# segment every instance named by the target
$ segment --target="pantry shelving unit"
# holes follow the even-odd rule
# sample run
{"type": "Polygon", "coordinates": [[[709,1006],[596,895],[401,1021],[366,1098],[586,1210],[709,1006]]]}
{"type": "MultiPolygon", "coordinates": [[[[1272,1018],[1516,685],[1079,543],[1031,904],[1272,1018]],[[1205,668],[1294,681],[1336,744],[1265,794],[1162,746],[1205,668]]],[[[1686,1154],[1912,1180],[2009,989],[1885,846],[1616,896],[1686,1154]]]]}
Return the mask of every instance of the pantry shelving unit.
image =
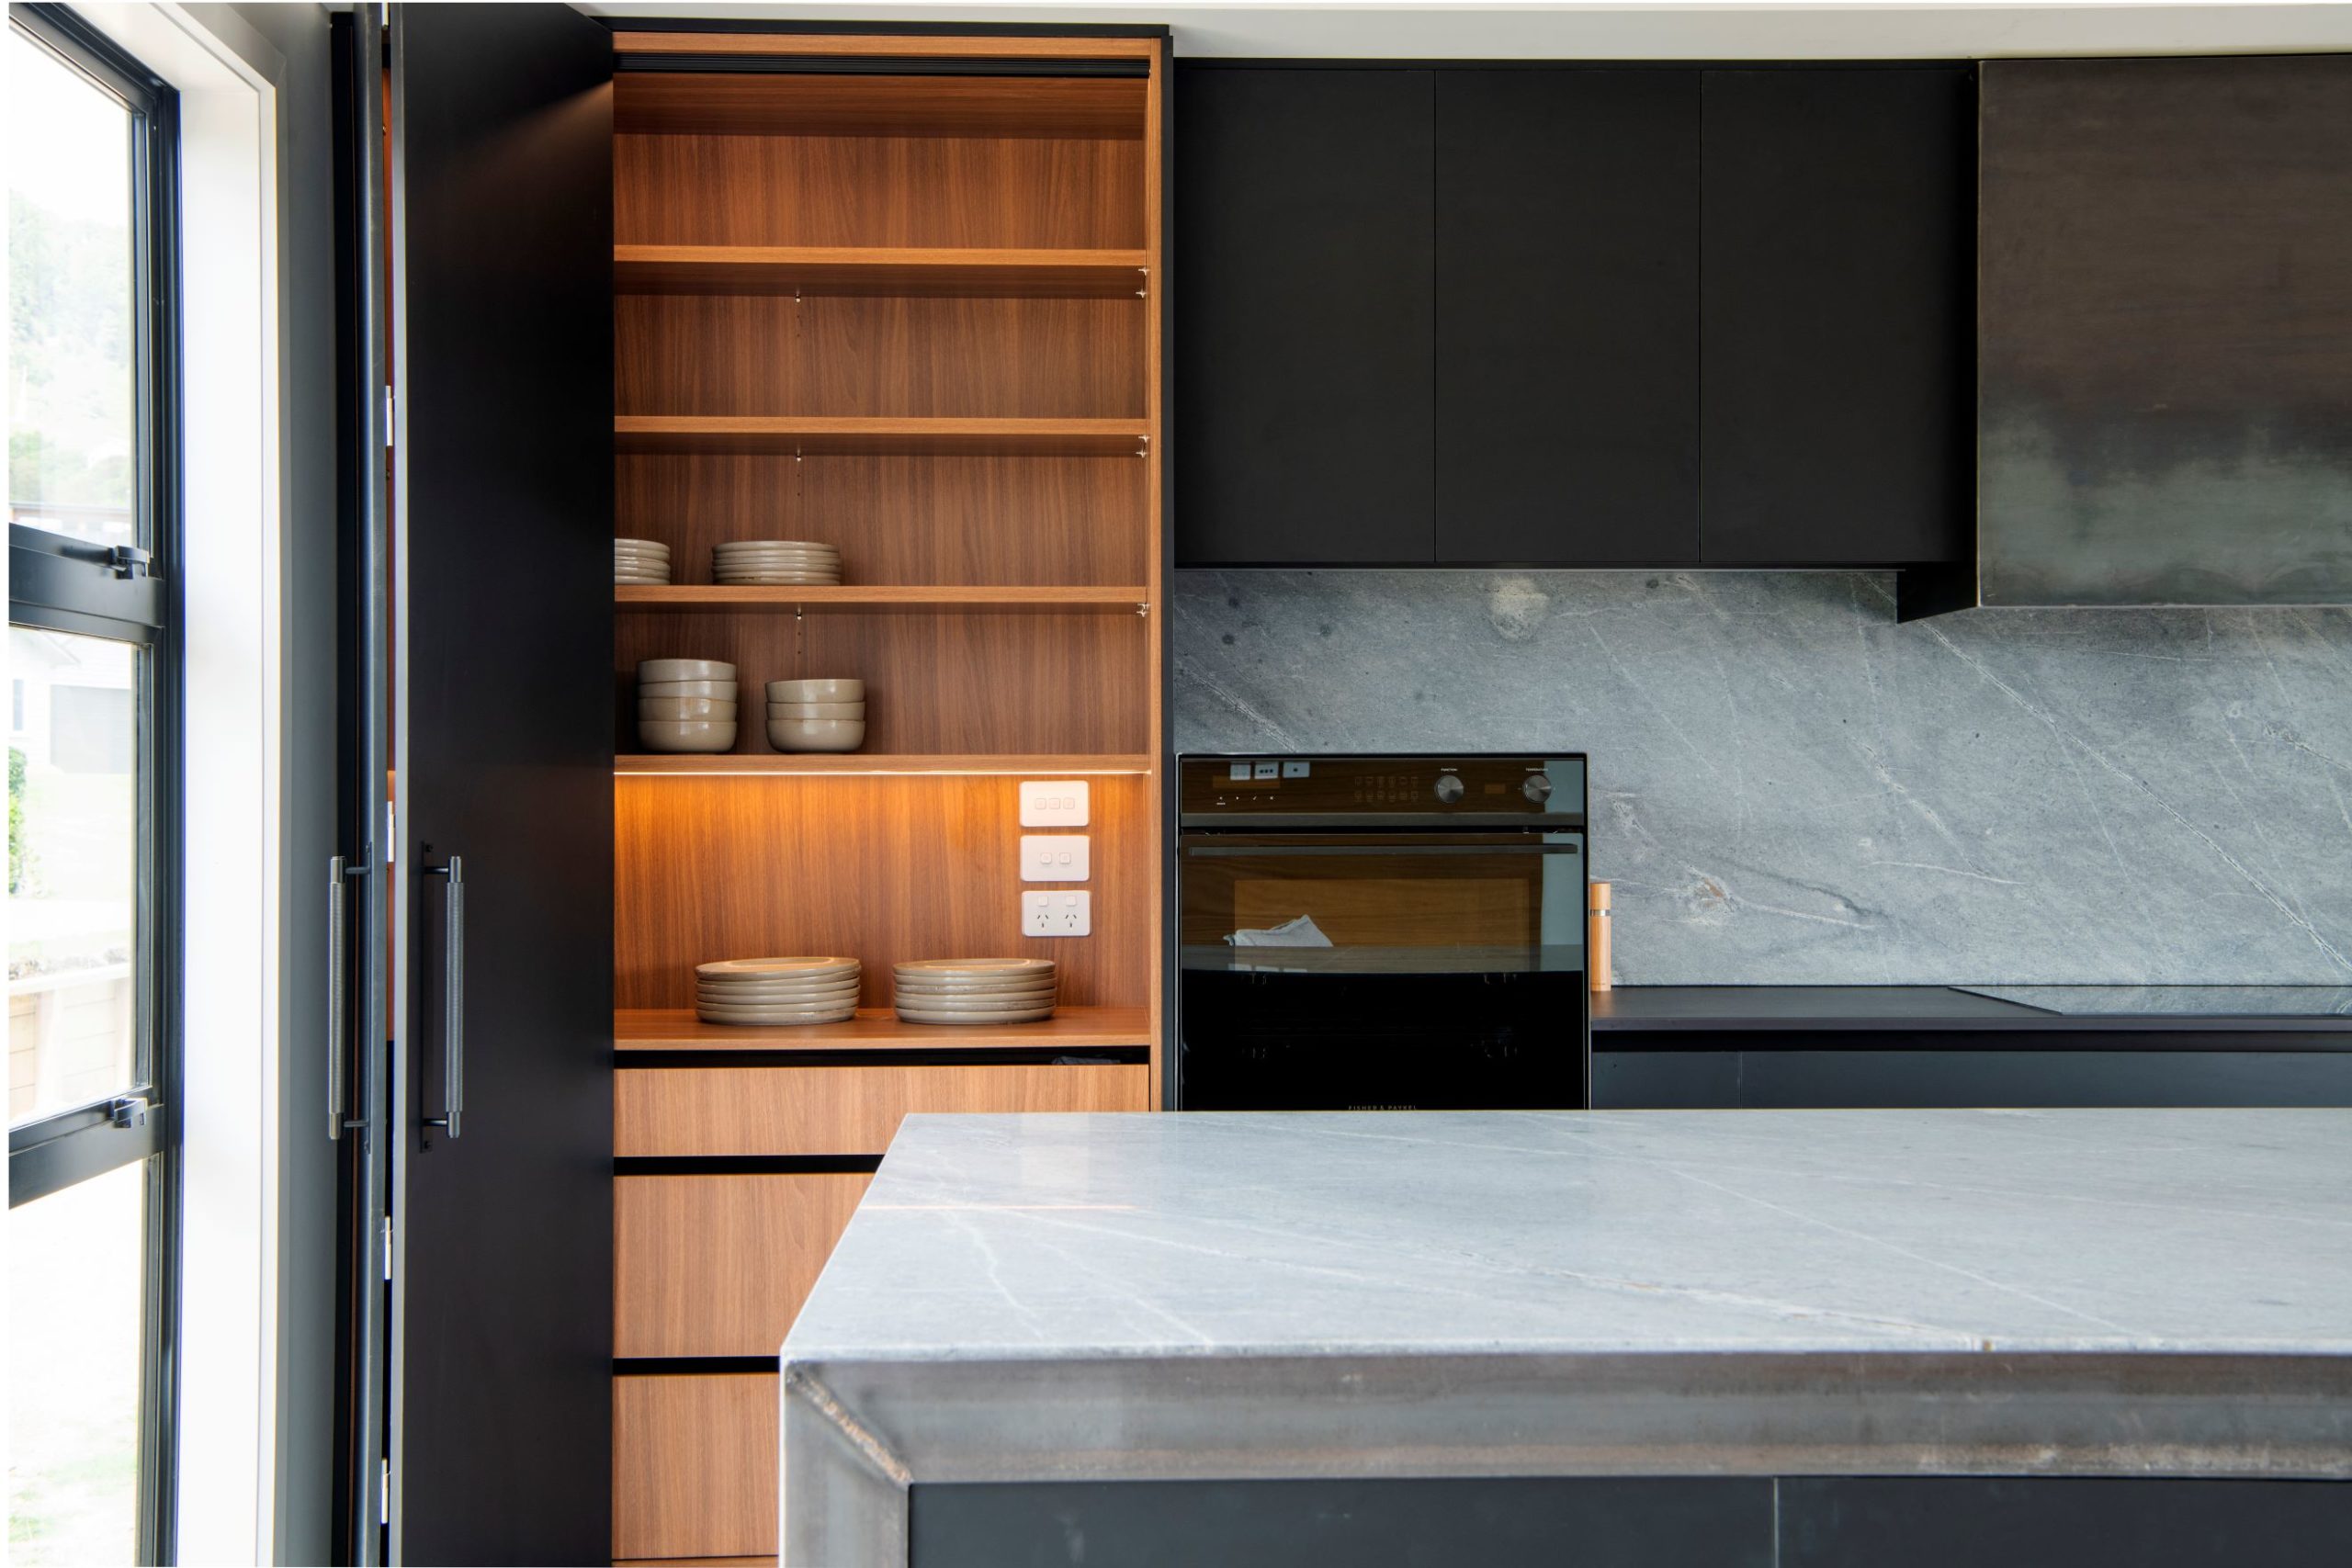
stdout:
{"type": "Polygon", "coordinates": [[[615,533],[669,545],[674,581],[614,589],[616,1131],[615,1560],[763,1557],[775,1552],[776,1347],[905,1111],[1148,1110],[1160,1082],[1161,795],[1165,779],[1164,124],[1168,39],[1157,29],[1011,33],[636,30],[615,33],[615,533]],[[852,953],[864,961],[866,990],[852,1021],[801,1029],[707,1026],[691,1010],[695,962],[770,953],[852,953]],[[901,1024],[889,1010],[891,964],[905,958],[1016,954],[1058,960],[1062,1006],[1046,1023],[974,1030],[901,1024]],[[1049,942],[1021,935],[1018,787],[1023,779],[1085,779],[1091,795],[1092,936],[1049,942]],[[729,660],[743,685],[739,744],[724,755],[647,755],[634,739],[634,666],[656,656],[729,660]],[[865,680],[867,749],[847,755],[779,754],[764,736],[764,682],[826,675],[865,680]],[[741,587],[709,582],[712,547],[753,536],[823,540],[842,552],[841,587],[741,587]]]}

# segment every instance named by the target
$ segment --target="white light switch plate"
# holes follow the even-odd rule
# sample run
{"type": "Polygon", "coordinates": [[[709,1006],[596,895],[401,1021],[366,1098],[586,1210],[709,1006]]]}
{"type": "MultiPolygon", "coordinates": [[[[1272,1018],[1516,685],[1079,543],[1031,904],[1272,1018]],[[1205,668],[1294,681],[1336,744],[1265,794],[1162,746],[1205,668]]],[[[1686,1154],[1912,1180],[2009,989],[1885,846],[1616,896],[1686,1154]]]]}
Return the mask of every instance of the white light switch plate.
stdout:
{"type": "Polygon", "coordinates": [[[1023,935],[1031,937],[1083,937],[1091,934],[1091,892],[1081,891],[1025,891],[1022,894],[1023,935]]]}
{"type": "Polygon", "coordinates": [[[1086,780],[1065,781],[1023,781],[1019,785],[1020,826],[1072,828],[1089,825],[1090,788],[1086,780]]]}
{"type": "Polygon", "coordinates": [[[1020,840],[1021,879],[1030,882],[1082,882],[1091,879],[1091,837],[1084,834],[1056,834],[1052,835],[1023,835],[1020,840]]]}

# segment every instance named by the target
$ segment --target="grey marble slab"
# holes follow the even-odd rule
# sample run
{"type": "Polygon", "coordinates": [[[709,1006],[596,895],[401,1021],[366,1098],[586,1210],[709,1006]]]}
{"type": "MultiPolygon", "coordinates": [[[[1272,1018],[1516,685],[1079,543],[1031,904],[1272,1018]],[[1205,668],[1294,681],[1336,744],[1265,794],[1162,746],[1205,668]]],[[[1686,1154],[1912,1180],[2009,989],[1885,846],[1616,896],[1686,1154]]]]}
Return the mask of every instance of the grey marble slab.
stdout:
{"type": "Polygon", "coordinates": [[[2352,610],[2003,610],[1895,623],[1892,577],[1882,573],[1421,571],[1178,572],[1171,605],[1176,745],[1187,751],[1579,750],[1591,755],[1593,874],[1614,883],[1616,978],[1631,985],[2352,985],[2352,610]]]}
{"type": "Polygon", "coordinates": [[[2352,987],[2253,987],[2155,986],[2043,987],[1967,987],[1976,995],[2046,1010],[2072,1017],[2189,1017],[2224,1019],[2352,1019],[2352,987]]]}
{"type": "Polygon", "coordinates": [[[903,1551],[905,1488],[922,1481],[1376,1474],[1998,1472],[2352,1475],[2352,1111],[2086,1111],[909,1117],[784,1346],[786,1561],[863,1561],[903,1551]]]}

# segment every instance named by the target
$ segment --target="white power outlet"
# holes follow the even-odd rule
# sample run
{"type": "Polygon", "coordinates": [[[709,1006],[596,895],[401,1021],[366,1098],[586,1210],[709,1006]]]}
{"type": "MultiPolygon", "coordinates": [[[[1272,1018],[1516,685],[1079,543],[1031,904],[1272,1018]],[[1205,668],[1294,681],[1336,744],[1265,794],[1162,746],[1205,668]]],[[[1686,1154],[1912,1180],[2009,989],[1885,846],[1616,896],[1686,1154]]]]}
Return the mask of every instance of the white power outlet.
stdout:
{"type": "Polygon", "coordinates": [[[1019,825],[1028,828],[1080,828],[1089,824],[1090,785],[1082,779],[1067,781],[1023,781],[1019,785],[1019,825]]]}
{"type": "Polygon", "coordinates": [[[1023,935],[1030,937],[1083,937],[1091,934],[1091,892],[1081,891],[1025,891],[1022,894],[1023,935]]]}
{"type": "Polygon", "coordinates": [[[1053,835],[1023,835],[1020,840],[1020,860],[1022,879],[1029,882],[1084,882],[1091,877],[1091,839],[1085,834],[1060,834],[1053,835]]]}

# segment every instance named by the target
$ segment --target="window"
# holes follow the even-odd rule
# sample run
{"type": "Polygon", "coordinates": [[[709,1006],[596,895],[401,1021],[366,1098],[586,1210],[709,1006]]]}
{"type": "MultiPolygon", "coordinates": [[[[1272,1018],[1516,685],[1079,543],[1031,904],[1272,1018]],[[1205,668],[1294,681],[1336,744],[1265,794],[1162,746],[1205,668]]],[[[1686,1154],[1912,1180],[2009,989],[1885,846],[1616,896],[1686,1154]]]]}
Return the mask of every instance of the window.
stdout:
{"type": "Polygon", "coordinates": [[[17,1563],[168,1561],[177,1217],[177,730],[179,665],[174,625],[176,530],[175,98],[167,86],[62,6],[12,6],[4,64],[9,131],[7,265],[11,728],[9,740],[9,1557],[17,1563]]]}

